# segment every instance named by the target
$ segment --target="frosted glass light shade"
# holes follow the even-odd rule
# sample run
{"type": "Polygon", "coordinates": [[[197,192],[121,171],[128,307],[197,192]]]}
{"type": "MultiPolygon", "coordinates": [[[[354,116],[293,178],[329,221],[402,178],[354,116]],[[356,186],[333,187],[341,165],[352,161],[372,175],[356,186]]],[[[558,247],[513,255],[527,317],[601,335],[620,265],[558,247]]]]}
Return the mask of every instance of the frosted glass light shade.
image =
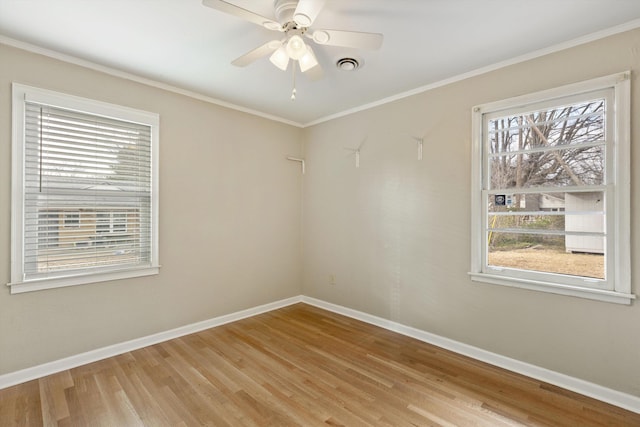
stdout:
{"type": "Polygon", "coordinates": [[[298,60],[303,57],[308,50],[306,45],[301,37],[297,35],[293,35],[287,43],[286,47],[286,51],[290,58],[293,59],[298,60]]]}
{"type": "Polygon", "coordinates": [[[289,61],[289,56],[284,46],[279,47],[270,57],[270,61],[277,67],[284,71],[287,69],[289,61]]]}
{"type": "Polygon", "coordinates": [[[318,62],[311,48],[312,47],[307,46],[307,51],[299,60],[299,64],[301,72],[305,73],[304,72],[318,65],[318,62]]]}

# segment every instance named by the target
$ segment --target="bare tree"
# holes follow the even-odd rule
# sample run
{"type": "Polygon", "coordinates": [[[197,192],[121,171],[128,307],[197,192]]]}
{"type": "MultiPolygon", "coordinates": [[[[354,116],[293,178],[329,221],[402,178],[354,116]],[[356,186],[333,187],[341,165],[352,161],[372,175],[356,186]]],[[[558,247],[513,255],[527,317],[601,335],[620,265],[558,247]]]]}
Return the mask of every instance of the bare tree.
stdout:
{"type": "MultiPolygon", "coordinates": [[[[490,228],[520,228],[524,226],[542,227],[544,223],[552,227],[563,227],[564,216],[551,217],[517,213],[523,206],[529,212],[539,210],[541,196],[551,188],[556,189],[578,186],[599,184],[603,183],[605,152],[604,99],[577,104],[501,117],[488,121],[490,183],[491,189],[501,189],[514,195],[513,205],[507,209],[515,214],[491,218],[490,228]],[[540,194],[524,194],[517,190],[540,188],[540,194]]],[[[493,206],[490,199],[490,210],[495,211],[506,211],[507,207],[493,206]]],[[[564,191],[554,194],[559,198],[564,198],[564,191]]],[[[515,238],[534,238],[531,236],[515,236],[515,238]]],[[[501,238],[509,237],[503,234],[501,238]]]]}
{"type": "Polygon", "coordinates": [[[491,184],[492,188],[516,189],[536,187],[551,187],[602,183],[604,166],[604,152],[602,146],[592,144],[604,140],[604,100],[599,100],[576,105],[505,117],[490,121],[491,184]]]}

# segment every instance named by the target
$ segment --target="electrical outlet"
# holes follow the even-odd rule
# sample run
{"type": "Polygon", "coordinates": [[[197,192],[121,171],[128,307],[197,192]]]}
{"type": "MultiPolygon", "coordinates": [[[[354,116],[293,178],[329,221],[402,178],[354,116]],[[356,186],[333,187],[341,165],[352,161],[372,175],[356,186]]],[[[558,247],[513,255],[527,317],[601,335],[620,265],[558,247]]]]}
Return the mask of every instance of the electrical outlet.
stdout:
{"type": "Polygon", "coordinates": [[[334,274],[330,274],[329,277],[329,281],[330,285],[336,285],[336,279],[334,274]]]}

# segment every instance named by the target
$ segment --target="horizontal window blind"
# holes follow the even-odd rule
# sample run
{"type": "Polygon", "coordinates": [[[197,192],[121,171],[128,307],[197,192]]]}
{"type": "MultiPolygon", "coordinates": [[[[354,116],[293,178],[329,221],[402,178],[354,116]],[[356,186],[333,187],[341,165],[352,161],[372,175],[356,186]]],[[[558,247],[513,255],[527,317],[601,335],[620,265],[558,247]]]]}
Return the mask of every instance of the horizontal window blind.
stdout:
{"type": "Polygon", "coordinates": [[[151,126],[27,101],[25,105],[24,186],[24,280],[82,274],[151,265],[152,252],[152,229],[151,126]]]}

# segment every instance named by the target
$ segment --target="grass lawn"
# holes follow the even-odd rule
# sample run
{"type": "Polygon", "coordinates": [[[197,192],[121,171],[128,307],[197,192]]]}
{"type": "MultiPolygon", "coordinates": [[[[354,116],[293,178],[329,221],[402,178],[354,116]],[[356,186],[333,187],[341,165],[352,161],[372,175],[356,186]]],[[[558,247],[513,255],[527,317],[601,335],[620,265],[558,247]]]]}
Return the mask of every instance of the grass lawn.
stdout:
{"type": "Polygon", "coordinates": [[[534,247],[532,248],[511,250],[507,251],[494,251],[489,254],[489,265],[501,267],[507,267],[572,275],[604,279],[604,256],[599,254],[580,254],[567,253],[561,250],[547,249],[538,249],[534,247]]]}

